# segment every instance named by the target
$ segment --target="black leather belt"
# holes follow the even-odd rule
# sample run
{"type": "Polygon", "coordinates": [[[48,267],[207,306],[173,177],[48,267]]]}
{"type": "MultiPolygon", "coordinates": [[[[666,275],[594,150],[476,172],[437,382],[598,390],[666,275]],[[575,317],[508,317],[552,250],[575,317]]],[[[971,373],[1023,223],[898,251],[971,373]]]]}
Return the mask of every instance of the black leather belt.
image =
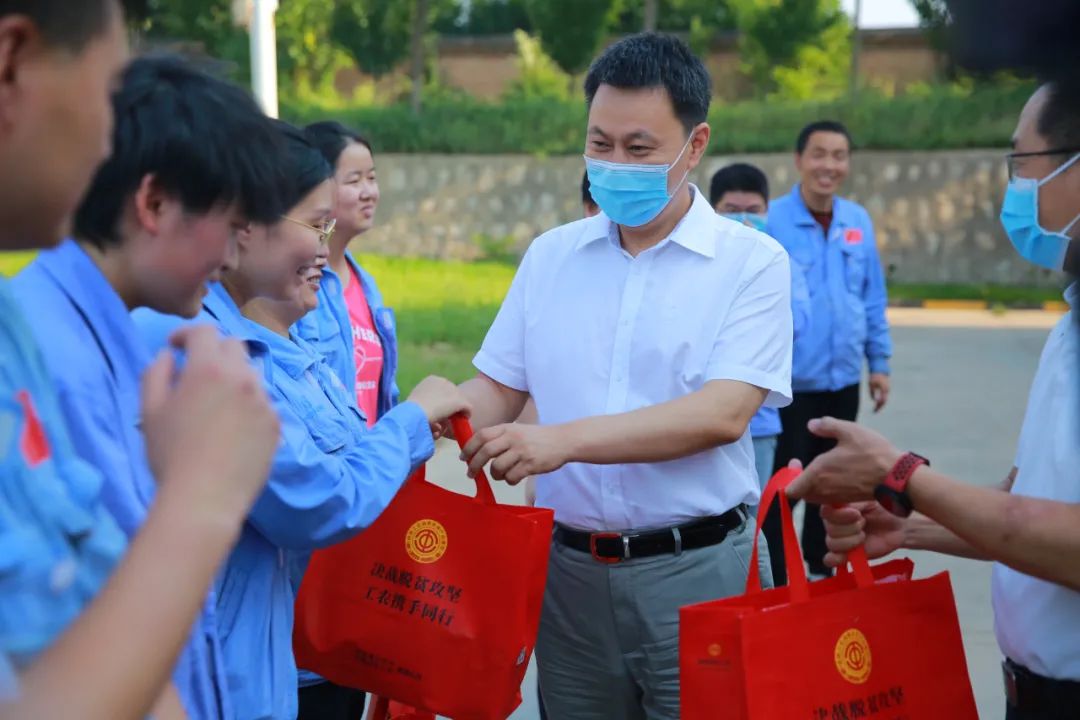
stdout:
{"type": "Polygon", "coordinates": [[[612,564],[631,559],[666,554],[677,554],[684,550],[696,549],[722,543],[729,533],[741,527],[748,517],[746,505],[741,505],[721,515],[706,518],[682,525],[666,529],[636,533],[580,531],[557,524],[554,533],[555,541],[572,549],[589,554],[599,562],[612,564]]]}
{"type": "MultiPolygon", "coordinates": [[[[1058,680],[1039,675],[1007,658],[1003,663],[1003,667],[1006,695],[1009,706],[1021,712],[1023,717],[1030,715],[1034,717],[1060,717],[1055,714],[1066,708],[1074,710],[1080,707],[1080,681],[1058,680]]],[[[1059,715],[1064,717],[1072,715],[1059,715]]]]}

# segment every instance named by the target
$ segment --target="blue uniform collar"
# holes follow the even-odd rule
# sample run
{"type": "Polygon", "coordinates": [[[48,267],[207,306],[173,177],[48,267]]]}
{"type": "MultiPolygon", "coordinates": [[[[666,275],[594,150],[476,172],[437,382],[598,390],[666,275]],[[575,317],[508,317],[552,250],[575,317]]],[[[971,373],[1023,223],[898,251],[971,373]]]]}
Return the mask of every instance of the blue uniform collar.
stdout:
{"type": "Polygon", "coordinates": [[[81,246],[69,238],[55,248],[41,253],[37,261],[44,272],[50,276],[67,296],[99,342],[100,349],[117,381],[128,377],[138,379],[150,361],[149,353],[137,333],[127,307],[101,271],[81,246]]]}
{"type": "Polygon", "coordinates": [[[230,336],[247,342],[253,358],[266,352],[273,360],[273,364],[282,368],[293,378],[299,378],[316,364],[319,358],[318,354],[306,343],[291,332],[288,340],[242,315],[241,311],[227,291],[221,283],[210,283],[208,295],[203,300],[203,308],[217,320],[221,328],[230,336]]]}
{"type": "Polygon", "coordinates": [[[1076,310],[1080,302],[1080,281],[1073,281],[1065,291],[1064,296],[1065,300],[1073,310],[1076,310]]]}
{"type": "MultiPolygon", "coordinates": [[[[801,183],[796,183],[792,189],[791,193],[794,209],[794,218],[797,225],[802,226],[815,226],[817,222],[806,205],[801,193],[801,183]]],[[[833,227],[842,227],[850,225],[843,198],[835,195],[833,203],[833,227]]]]}

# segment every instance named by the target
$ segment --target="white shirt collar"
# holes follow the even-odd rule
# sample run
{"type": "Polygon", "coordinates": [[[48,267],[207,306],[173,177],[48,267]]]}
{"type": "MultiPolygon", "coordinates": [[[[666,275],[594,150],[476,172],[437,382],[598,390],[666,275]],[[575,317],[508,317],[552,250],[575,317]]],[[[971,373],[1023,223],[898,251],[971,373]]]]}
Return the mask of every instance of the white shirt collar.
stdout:
{"type": "MultiPolygon", "coordinates": [[[[687,249],[711,259],[715,257],[715,246],[714,237],[716,214],[696,185],[689,184],[693,197],[690,208],[671,233],[661,244],[668,241],[676,243],[687,249]]],[[[609,239],[619,247],[619,239],[617,225],[602,212],[586,221],[576,247],[580,249],[598,240],[609,239]]]]}

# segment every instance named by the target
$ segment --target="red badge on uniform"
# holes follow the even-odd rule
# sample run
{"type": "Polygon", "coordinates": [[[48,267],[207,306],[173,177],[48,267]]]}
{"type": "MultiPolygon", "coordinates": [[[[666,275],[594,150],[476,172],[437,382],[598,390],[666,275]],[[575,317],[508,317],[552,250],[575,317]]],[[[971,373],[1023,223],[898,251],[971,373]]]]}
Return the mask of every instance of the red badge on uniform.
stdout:
{"type": "Polygon", "coordinates": [[[857,228],[850,228],[845,230],[844,235],[845,244],[854,245],[861,244],[863,241],[863,233],[861,229],[857,228]]]}
{"type": "Polygon", "coordinates": [[[20,439],[20,450],[27,464],[32,467],[41,463],[50,458],[50,449],[45,432],[28,391],[23,390],[16,393],[16,399],[22,407],[25,417],[25,422],[22,435],[20,439]]]}

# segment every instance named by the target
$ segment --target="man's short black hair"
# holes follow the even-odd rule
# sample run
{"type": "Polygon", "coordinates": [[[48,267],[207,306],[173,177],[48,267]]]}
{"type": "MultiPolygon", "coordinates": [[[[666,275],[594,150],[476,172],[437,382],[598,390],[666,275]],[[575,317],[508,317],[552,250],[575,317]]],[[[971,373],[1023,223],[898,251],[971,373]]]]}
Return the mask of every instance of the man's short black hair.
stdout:
{"type": "Polygon", "coordinates": [[[583,205],[598,207],[597,204],[591,195],[590,184],[587,171],[583,175],[581,185],[581,196],[583,205]]]}
{"type": "Polygon", "coordinates": [[[710,185],[710,203],[713,207],[725,193],[733,191],[755,193],[760,194],[767,204],[769,200],[769,189],[768,180],[764,172],[756,166],[745,163],[734,163],[719,169],[712,177],[710,185]]]}
{"type": "Polygon", "coordinates": [[[797,138],[796,145],[796,151],[800,156],[805,150],[813,133],[818,132],[824,132],[835,133],[845,136],[850,150],[852,143],[851,135],[845,125],[841,122],[829,120],[819,120],[811,123],[805,126],[800,132],[797,138]]]}
{"type": "Polygon", "coordinates": [[[129,13],[136,15],[142,14],[145,0],[0,0],[0,17],[12,15],[23,15],[31,19],[37,26],[47,42],[75,53],[80,52],[91,40],[104,33],[115,13],[120,12],[122,8],[129,13]]]}
{"type": "Polygon", "coordinates": [[[594,61],[587,74],[584,85],[587,104],[591,103],[600,86],[607,85],[622,89],[664,88],[670,97],[675,113],[688,132],[695,126],[706,120],[711,100],[711,79],[702,61],[694,55],[685,42],[671,35],[650,32],[629,36],[610,46],[594,61]]]}
{"type": "Polygon", "coordinates": [[[321,151],[325,159],[335,168],[338,160],[350,142],[361,144],[373,153],[372,147],[369,141],[361,134],[336,121],[322,121],[307,125],[303,131],[309,142],[321,151]]]}
{"type": "Polygon", "coordinates": [[[180,58],[159,56],[136,59],[125,71],[121,88],[112,96],[115,119],[112,154],[98,170],[75,216],[75,235],[100,247],[120,243],[119,223],[125,204],[147,175],[153,175],[164,191],[175,196],[187,212],[200,213],[236,202],[248,220],[267,223],[275,221],[287,207],[282,201],[289,181],[282,164],[283,140],[271,120],[264,115],[250,95],[237,86],[204,73],[180,58]]]}
{"type": "Polygon", "coordinates": [[[285,172],[290,181],[287,185],[283,198],[286,211],[298,204],[318,185],[333,177],[334,170],[329,160],[325,158],[323,152],[310,141],[305,132],[283,121],[275,120],[274,123],[282,137],[285,147],[281,160],[285,166],[285,172]]]}
{"type": "MultiPolygon", "coordinates": [[[[1047,96],[1036,125],[1039,134],[1045,138],[1050,148],[1057,149],[1065,149],[1080,148],[1080,81],[1062,78],[1045,83],[1045,89],[1047,96]]],[[[1062,156],[1062,162],[1068,160],[1069,156],[1062,156]]]]}

